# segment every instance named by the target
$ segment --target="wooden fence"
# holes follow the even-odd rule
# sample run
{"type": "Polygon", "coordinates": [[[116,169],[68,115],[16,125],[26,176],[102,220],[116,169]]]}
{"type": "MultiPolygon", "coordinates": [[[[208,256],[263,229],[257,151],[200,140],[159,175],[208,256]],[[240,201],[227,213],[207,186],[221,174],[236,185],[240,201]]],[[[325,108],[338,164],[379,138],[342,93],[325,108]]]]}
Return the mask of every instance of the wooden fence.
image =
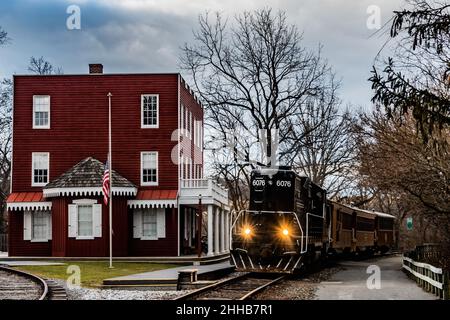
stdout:
{"type": "Polygon", "coordinates": [[[449,273],[440,268],[437,268],[429,264],[415,261],[413,259],[403,255],[403,269],[407,272],[408,276],[416,281],[418,285],[422,287],[425,290],[437,296],[442,299],[446,300],[450,300],[449,273]]]}
{"type": "Polygon", "coordinates": [[[7,246],[8,241],[7,234],[0,233],[0,252],[7,252],[7,250],[8,244],[7,246]]]}

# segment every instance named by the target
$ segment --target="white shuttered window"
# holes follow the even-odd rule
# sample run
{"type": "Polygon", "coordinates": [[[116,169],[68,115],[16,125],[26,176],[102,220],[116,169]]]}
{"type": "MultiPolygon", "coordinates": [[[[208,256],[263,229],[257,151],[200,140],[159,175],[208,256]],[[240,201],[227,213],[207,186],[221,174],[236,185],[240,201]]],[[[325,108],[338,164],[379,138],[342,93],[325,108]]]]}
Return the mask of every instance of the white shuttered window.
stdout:
{"type": "Polygon", "coordinates": [[[93,237],[93,209],[92,205],[79,205],[78,208],[78,236],[83,237],[93,237]]]}
{"type": "Polygon", "coordinates": [[[74,204],[70,204],[68,207],[68,235],[70,238],[83,239],[93,239],[97,237],[102,237],[102,204],[97,204],[97,200],[84,199],[80,200],[74,200],[74,204]]]}
{"type": "Polygon", "coordinates": [[[142,240],[156,240],[166,237],[165,214],[165,208],[144,208],[142,209],[135,209],[133,213],[133,237],[138,238],[142,240]]]}
{"type": "Polygon", "coordinates": [[[42,210],[28,211],[28,210],[24,212],[23,235],[23,240],[30,240],[33,242],[46,242],[51,239],[51,212],[42,210]]]}

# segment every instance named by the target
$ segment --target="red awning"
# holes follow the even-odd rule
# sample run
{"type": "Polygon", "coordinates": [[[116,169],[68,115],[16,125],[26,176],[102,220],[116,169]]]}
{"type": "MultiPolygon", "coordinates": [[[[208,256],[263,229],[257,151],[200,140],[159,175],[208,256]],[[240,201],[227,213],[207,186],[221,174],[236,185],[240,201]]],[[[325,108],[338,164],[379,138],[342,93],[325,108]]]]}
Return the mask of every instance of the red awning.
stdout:
{"type": "Polygon", "coordinates": [[[41,192],[21,192],[17,193],[12,193],[8,196],[7,201],[7,203],[22,202],[39,202],[43,201],[43,193],[41,192]]]}
{"type": "Polygon", "coordinates": [[[39,209],[43,210],[47,210],[51,209],[52,203],[49,201],[45,201],[45,199],[42,192],[20,192],[18,193],[12,193],[8,196],[7,201],[7,205],[8,209],[13,210],[35,210],[39,209]]]}
{"type": "Polygon", "coordinates": [[[128,200],[128,206],[132,208],[170,208],[177,207],[177,198],[178,190],[140,190],[137,194],[136,198],[132,200],[128,200]]]}
{"type": "Polygon", "coordinates": [[[136,200],[175,200],[177,197],[177,190],[142,190],[137,192],[136,200]]]}

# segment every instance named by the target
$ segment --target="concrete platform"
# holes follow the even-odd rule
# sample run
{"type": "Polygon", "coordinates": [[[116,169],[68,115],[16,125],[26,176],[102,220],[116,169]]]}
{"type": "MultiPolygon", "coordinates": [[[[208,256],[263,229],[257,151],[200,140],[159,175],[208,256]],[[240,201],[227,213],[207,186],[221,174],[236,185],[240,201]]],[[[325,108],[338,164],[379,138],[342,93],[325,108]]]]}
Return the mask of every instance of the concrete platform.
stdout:
{"type": "Polygon", "coordinates": [[[4,265],[12,267],[17,266],[50,266],[61,265],[65,265],[65,263],[56,262],[38,261],[0,261],[0,265],[4,265]]]}
{"type": "MultiPolygon", "coordinates": [[[[113,257],[113,261],[130,262],[139,262],[158,263],[177,264],[184,265],[188,264],[201,265],[215,264],[227,261],[229,260],[229,253],[217,254],[219,255],[198,257],[197,255],[189,255],[170,257],[113,257]]],[[[108,261],[110,257],[34,257],[10,256],[4,255],[0,256],[0,264],[6,264],[11,261],[50,261],[54,262],[61,261],[108,261]]]]}
{"type": "Polygon", "coordinates": [[[210,281],[217,279],[233,271],[234,267],[228,261],[226,262],[206,265],[192,266],[186,266],[141,273],[125,276],[112,278],[103,280],[103,287],[107,288],[126,289],[137,289],[146,287],[160,290],[163,288],[167,290],[176,290],[178,283],[178,279],[179,271],[190,269],[197,269],[197,274],[198,280],[206,284],[210,284],[210,281]]]}

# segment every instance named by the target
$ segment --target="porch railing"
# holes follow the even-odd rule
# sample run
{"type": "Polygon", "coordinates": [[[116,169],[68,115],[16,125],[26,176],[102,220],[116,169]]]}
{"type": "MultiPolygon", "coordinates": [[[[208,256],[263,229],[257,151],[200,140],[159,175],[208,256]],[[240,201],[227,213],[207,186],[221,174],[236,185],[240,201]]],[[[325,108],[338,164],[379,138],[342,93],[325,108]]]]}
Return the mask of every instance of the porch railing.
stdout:
{"type": "Polygon", "coordinates": [[[228,189],[212,180],[213,179],[181,179],[180,184],[182,189],[204,189],[204,195],[208,194],[213,195],[215,194],[220,197],[228,199],[228,189]]]}

